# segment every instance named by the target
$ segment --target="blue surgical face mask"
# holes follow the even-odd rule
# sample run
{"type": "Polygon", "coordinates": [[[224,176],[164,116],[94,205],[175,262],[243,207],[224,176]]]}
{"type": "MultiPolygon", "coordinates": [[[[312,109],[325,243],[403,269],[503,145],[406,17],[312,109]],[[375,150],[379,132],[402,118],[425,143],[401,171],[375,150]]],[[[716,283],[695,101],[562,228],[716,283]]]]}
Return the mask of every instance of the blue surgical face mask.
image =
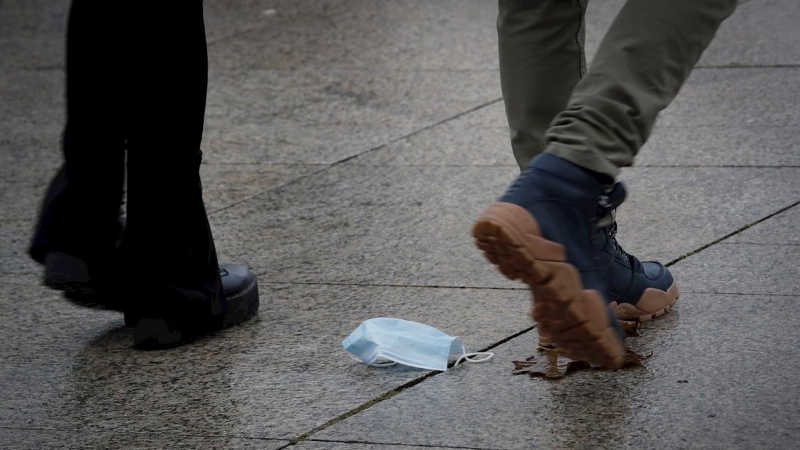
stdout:
{"type": "Polygon", "coordinates": [[[384,366],[386,361],[424,369],[446,371],[449,355],[453,353],[461,355],[455,363],[454,367],[463,361],[474,362],[487,361],[493,357],[493,353],[467,353],[461,338],[450,336],[435,328],[424,324],[395,318],[374,318],[364,322],[349,335],[342,343],[343,347],[367,365],[384,366]],[[479,355],[483,358],[474,358],[479,355]]]}

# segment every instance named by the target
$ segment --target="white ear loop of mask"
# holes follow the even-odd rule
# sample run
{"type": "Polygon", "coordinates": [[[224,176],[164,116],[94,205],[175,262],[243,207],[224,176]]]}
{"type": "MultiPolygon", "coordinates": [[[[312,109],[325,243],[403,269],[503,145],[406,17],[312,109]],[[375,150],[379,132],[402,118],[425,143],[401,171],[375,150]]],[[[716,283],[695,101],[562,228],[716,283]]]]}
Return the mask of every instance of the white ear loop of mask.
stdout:
{"type": "Polygon", "coordinates": [[[369,366],[374,367],[389,367],[397,365],[397,363],[393,361],[389,360],[383,360],[379,359],[374,362],[370,364],[369,365],[369,366]]]}
{"type": "Polygon", "coordinates": [[[477,352],[467,353],[465,348],[462,344],[462,354],[455,362],[452,367],[454,368],[462,362],[475,363],[481,363],[486,362],[492,359],[495,353],[491,352],[477,352]]]}
{"type": "MultiPolygon", "coordinates": [[[[462,354],[455,362],[452,367],[454,368],[462,362],[475,363],[481,363],[486,362],[492,359],[495,353],[491,352],[477,352],[467,353],[465,347],[462,345],[462,354]]],[[[382,367],[389,367],[397,365],[396,362],[389,360],[380,360],[380,359],[372,363],[368,364],[368,366],[381,368],[382,367]]],[[[361,359],[352,355],[349,355],[352,360],[363,363],[361,359]]]]}
{"type": "MultiPolygon", "coordinates": [[[[397,363],[393,361],[389,360],[383,360],[379,359],[374,362],[367,365],[373,367],[390,367],[396,365],[397,363]]],[[[364,362],[359,358],[353,355],[348,355],[351,359],[360,363],[364,362]]]]}

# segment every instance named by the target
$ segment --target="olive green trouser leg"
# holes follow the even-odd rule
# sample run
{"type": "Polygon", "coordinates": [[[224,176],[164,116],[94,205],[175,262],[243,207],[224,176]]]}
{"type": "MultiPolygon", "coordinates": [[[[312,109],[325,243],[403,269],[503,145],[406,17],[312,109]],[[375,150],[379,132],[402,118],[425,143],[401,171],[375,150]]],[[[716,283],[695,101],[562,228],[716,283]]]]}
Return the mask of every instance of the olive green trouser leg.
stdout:
{"type": "Polygon", "coordinates": [[[588,71],[584,75],[583,48],[583,16],[586,0],[542,0],[514,1],[500,0],[498,23],[502,88],[512,137],[512,147],[522,168],[531,157],[545,150],[585,168],[616,178],[620,167],[630,166],[639,150],[649,136],[657,116],[674,98],[721,24],[735,10],[736,0],[631,0],[626,3],[606,34],[588,71]]]}
{"type": "Polygon", "coordinates": [[[532,158],[543,152],[546,146],[545,133],[553,120],[566,106],[573,89],[586,72],[584,49],[584,30],[583,21],[586,2],[582,0],[500,0],[497,24],[501,85],[510,131],[512,149],[520,169],[524,170],[532,158]]]}

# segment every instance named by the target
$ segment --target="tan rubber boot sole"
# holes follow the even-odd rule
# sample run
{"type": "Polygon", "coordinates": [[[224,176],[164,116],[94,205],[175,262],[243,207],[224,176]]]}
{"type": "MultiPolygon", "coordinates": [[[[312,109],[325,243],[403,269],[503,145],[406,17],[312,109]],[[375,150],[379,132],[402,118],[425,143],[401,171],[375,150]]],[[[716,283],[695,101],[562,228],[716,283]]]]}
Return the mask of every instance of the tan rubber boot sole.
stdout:
{"type": "Polygon", "coordinates": [[[674,282],[667,291],[663,291],[653,288],[649,288],[645,290],[642,296],[635,305],[626,303],[622,303],[616,306],[616,312],[619,318],[625,320],[633,320],[641,322],[646,322],[661,316],[670,311],[680,296],[676,282],[674,282]]]}
{"type": "Polygon", "coordinates": [[[542,333],[552,337],[552,341],[570,358],[587,362],[592,365],[613,369],[621,367],[624,362],[625,348],[615,329],[609,325],[610,315],[601,294],[594,290],[584,290],[579,273],[575,267],[565,262],[566,256],[563,246],[543,238],[538,224],[528,211],[515,204],[500,202],[491,204],[471,229],[476,244],[484,253],[487,259],[498,267],[502,274],[512,280],[521,280],[530,286],[534,299],[532,315],[542,333]]]}
{"type": "MultiPolygon", "coordinates": [[[[676,282],[674,282],[666,292],[649,287],[635,304],[623,303],[619,304],[613,302],[608,306],[617,316],[621,320],[642,322],[646,322],[662,316],[671,310],[680,296],[676,282]]],[[[547,348],[551,348],[556,346],[551,338],[543,334],[540,329],[539,334],[539,346],[547,348]]]]}

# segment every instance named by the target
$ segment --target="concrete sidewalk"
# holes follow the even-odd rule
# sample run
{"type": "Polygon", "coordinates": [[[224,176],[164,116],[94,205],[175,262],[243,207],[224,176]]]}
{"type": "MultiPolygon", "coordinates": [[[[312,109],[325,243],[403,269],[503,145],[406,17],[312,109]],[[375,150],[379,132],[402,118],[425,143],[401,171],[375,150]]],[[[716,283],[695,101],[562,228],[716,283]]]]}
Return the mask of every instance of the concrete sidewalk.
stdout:
{"type": "MultiPolygon", "coordinates": [[[[513,363],[535,353],[536,335],[524,286],[504,280],[472,244],[468,228],[486,205],[497,197],[518,172],[511,152],[499,86],[495,33],[496,2],[480,0],[313,0],[205,0],[210,69],[203,172],[206,200],[221,261],[247,263],[259,276],[263,307],[257,320],[178,349],[161,352],[137,352],[120,314],[77,309],[40,284],[41,271],[25,252],[44,188],[60,163],[59,137],[64,121],[64,37],[67,0],[0,0],[0,342],[0,449],[83,448],[413,449],[418,448],[518,449],[539,448],[796,448],[800,439],[800,293],[800,32],[797,0],[742,0],[671,107],[665,111],[635,166],[623,172],[631,194],[619,212],[620,240],[633,255],[669,262],[683,293],[674,311],[644,326],[632,346],[654,355],[640,367],[611,372],[584,370],[556,382],[512,375],[513,363]],[[446,372],[367,368],[349,358],[340,341],[364,320],[382,315],[423,322],[464,340],[468,350],[492,349],[491,363],[461,366],[446,372]]],[[[623,2],[594,0],[588,14],[589,57],[623,2]]]]}

